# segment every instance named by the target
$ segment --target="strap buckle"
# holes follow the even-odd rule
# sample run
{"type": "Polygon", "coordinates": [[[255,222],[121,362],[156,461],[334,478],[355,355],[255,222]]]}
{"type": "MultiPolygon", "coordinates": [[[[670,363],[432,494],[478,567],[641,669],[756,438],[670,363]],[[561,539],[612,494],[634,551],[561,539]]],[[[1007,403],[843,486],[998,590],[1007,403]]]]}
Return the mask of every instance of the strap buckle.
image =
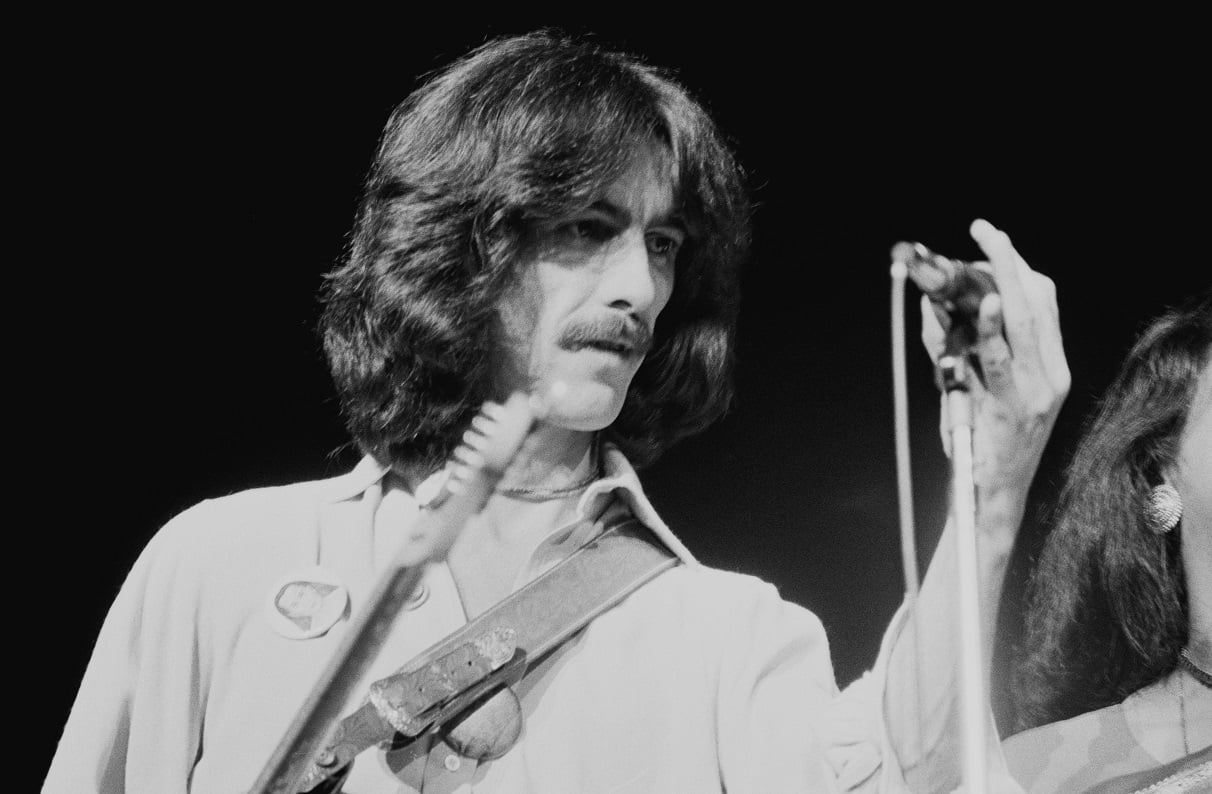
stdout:
{"type": "Polygon", "coordinates": [[[399,733],[413,739],[433,725],[442,723],[498,686],[516,683],[525,669],[526,652],[516,647],[516,630],[497,627],[457,647],[418,669],[399,673],[380,680],[371,685],[369,699],[381,716],[399,733]]]}
{"type": "MultiPolygon", "coordinates": [[[[516,631],[510,628],[494,627],[416,669],[398,672],[371,685],[367,703],[339,724],[330,741],[308,767],[300,788],[303,793],[315,790],[321,783],[345,771],[356,756],[368,747],[392,740],[383,738],[393,729],[411,741],[431,727],[444,724],[499,687],[512,686],[521,680],[526,668],[527,653],[516,646],[516,631]]],[[[396,737],[396,747],[408,743],[396,737]]]]}

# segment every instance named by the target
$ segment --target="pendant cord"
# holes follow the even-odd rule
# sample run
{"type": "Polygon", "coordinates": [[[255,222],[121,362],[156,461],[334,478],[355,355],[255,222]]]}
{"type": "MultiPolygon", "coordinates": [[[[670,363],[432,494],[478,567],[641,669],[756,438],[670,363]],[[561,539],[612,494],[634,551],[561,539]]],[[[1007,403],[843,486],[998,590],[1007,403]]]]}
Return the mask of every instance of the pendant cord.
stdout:
{"type": "Polygon", "coordinates": [[[535,488],[518,486],[514,487],[498,487],[497,492],[503,495],[522,500],[538,502],[551,500],[571,495],[585,490],[602,476],[601,467],[601,460],[598,441],[596,435],[590,450],[591,462],[589,475],[581,480],[570,484],[555,488],[535,488]]]}

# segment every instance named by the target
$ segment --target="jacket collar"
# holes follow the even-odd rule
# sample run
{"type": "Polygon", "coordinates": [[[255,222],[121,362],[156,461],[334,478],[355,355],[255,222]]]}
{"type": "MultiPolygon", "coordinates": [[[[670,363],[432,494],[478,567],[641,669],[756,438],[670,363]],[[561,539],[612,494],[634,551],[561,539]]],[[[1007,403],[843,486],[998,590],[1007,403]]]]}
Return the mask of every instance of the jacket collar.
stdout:
{"type": "MultiPolygon", "coordinates": [[[[680,559],[688,565],[699,566],[697,560],[659,516],[643,490],[637,473],[624,454],[614,445],[607,442],[603,444],[603,477],[590,485],[578,503],[578,513],[582,516],[600,515],[612,494],[622,499],[638,519],[643,523],[680,559]]],[[[350,472],[325,482],[322,499],[328,502],[338,502],[358,498],[370,488],[379,484],[390,469],[367,454],[350,472]]]]}

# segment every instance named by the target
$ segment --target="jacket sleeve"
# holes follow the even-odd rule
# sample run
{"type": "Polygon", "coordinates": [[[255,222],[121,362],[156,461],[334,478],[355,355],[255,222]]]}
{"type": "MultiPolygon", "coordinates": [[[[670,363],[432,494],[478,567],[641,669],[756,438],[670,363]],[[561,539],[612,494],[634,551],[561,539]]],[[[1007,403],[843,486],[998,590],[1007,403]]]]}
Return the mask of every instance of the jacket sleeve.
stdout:
{"type": "Polygon", "coordinates": [[[137,559],[106,616],[44,782],[43,794],[114,794],[150,792],[173,794],[187,791],[190,772],[199,750],[200,725],[205,689],[204,672],[198,648],[197,614],[199,576],[190,564],[189,527],[197,517],[197,507],[170,522],[156,535],[137,559]]]}
{"type": "MultiPolygon", "coordinates": [[[[910,613],[903,605],[891,619],[873,668],[844,689],[830,705],[826,726],[826,744],[830,766],[844,792],[894,792],[929,791],[962,793],[962,745],[958,715],[958,682],[930,689],[947,693],[942,702],[920,703],[913,689],[889,687],[890,669],[897,658],[912,659],[910,654],[893,655],[897,642],[907,641],[906,626],[910,613]],[[915,713],[918,717],[912,735],[892,737],[887,716],[889,709],[898,709],[903,713],[915,713]]],[[[1022,789],[1008,774],[991,712],[987,724],[986,768],[987,790],[996,794],[1021,794],[1022,789]]],[[[920,670],[920,675],[955,677],[955,669],[920,670]]],[[[911,679],[913,671],[905,670],[898,680],[911,679]]]]}
{"type": "Polygon", "coordinates": [[[730,792],[831,792],[838,791],[827,766],[821,719],[837,694],[827,640],[822,624],[811,612],[780,599],[773,586],[763,583],[742,590],[716,608],[735,612],[721,617],[721,625],[731,627],[721,639],[722,645],[717,695],[719,758],[723,788],[730,792]]]}
{"type": "MultiPolygon", "coordinates": [[[[925,710],[937,718],[923,726],[923,736],[907,738],[932,745],[926,755],[944,761],[935,768],[905,770],[885,715],[889,699],[914,698],[913,692],[890,692],[886,685],[893,647],[902,636],[907,613],[903,608],[892,619],[874,667],[840,692],[836,685],[824,626],[809,610],[779,599],[773,587],[765,584],[757,599],[734,599],[746,613],[735,618],[736,633],[725,642],[719,677],[719,731],[721,774],[728,792],[856,792],[889,794],[914,791],[959,792],[954,734],[954,698],[925,710]]],[[[1022,791],[1009,778],[995,741],[989,755],[990,791],[1005,794],[1022,791]]]]}

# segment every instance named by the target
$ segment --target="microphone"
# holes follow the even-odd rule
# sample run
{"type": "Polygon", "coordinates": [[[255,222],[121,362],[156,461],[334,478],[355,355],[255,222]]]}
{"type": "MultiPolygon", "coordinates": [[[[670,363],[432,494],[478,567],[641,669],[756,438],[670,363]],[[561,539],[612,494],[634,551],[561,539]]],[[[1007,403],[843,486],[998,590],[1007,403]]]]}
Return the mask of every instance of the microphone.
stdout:
{"type": "Polygon", "coordinates": [[[978,316],[981,299],[986,295],[998,291],[991,273],[979,268],[973,263],[947,258],[932,251],[922,244],[901,241],[892,247],[891,255],[894,263],[902,263],[907,267],[908,275],[924,294],[953,314],[959,314],[974,319],[978,316]]]}

